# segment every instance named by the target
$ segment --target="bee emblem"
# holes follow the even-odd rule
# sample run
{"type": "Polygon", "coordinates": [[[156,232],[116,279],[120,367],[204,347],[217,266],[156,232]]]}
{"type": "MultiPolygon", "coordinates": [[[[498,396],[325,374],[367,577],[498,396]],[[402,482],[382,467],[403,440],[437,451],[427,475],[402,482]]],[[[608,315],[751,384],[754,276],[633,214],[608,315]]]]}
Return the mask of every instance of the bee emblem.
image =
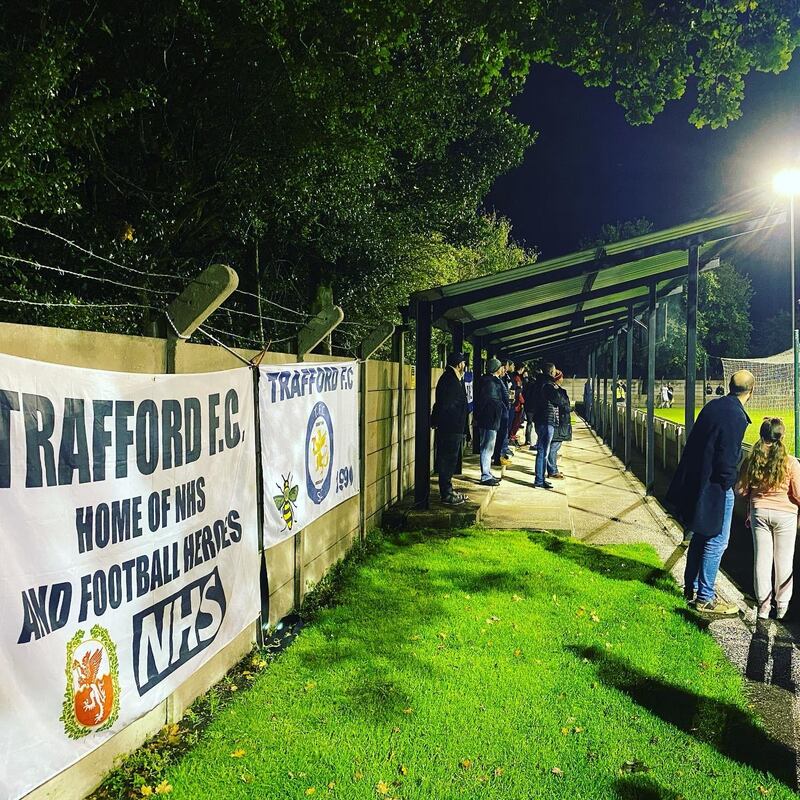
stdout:
{"type": "Polygon", "coordinates": [[[282,476],[283,480],[283,485],[275,484],[281,493],[272,497],[277,508],[281,513],[286,526],[281,530],[291,530],[294,523],[294,512],[299,492],[299,485],[291,486],[292,477],[290,472],[287,476],[282,476]]]}

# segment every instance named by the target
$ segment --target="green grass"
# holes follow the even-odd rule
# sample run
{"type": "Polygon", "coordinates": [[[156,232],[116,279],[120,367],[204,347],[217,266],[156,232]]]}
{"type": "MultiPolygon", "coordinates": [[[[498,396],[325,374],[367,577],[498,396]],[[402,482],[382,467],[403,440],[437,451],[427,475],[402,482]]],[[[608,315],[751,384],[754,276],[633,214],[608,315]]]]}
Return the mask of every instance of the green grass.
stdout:
{"type": "MultiPolygon", "coordinates": [[[[791,453],[794,449],[794,427],[793,410],[784,408],[780,409],[759,408],[747,406],[746,410],[753,423],[747,427],[744,440],[747,444],[757,441],[759,434],[759,429],[764,417],[778,417],[782,419],[786,427],[786,443],[791,453]]],[[[685,419],[683,406],[673,408],[655,408],[655,415],[683,425],[685,419]]],[[[701,407],[697,407],[696,414],[700,411],[701,407]]]]}
{"type": "Polygon", "coordinates": [[[654,552],[646,545],[595,549],[548,535],[473,529],[449,538],[403,535],[382,544],[378,552],[346,575],[336,607],[324,608],[284,654],[255,677],[212,722],[197,745],[151,783],[167,778],[174,798],[400,798],[422,800],[457,798],[758,798],[791,798],[793,793],[766,769],[791,780],[793,756],[768,740],[748,710],[739,676],[710,637],[688,615],[673,581],[660,569],[654,552]]]}

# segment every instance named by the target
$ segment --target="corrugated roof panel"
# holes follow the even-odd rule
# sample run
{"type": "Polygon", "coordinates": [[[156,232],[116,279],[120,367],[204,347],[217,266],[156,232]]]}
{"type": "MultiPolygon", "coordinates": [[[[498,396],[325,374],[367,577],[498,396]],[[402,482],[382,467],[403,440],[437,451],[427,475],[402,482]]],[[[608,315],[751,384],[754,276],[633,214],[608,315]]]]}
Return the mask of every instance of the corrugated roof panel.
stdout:
{"type": "Polygon", "coordinates": [[[523,309],[530,306],[533,312],[535,305],[565,299],[569,300],[582,292],[585,281],[585,277],[579,277],[556,281],[542,286],[517,292],[511,291],[505,295],[469,305],[464,308],[473,318],[478,319],[503,313],[510,310],[523,309]]]}
{"type": "MultiPolygon", "coordinates": [[[[534,313],[530,315],[506,322],[488,326],[485,328],[491,335],[501,335],[503,331],[523,326],[529,324],[534,325],[539,322],[546,320],[553,316],[554,312],[543,312],[538,314],[534,313]]],[[[567,314],[575,312],[576,304],[573,303],[562,308],[559,313],[567,314]]]]}
{"type": "MultiPolygon", "coordinates": [[[[448,285],[436,287],[437,294],[444,297],[454,297],[461,293],[512,282],[518,279],[538,274],[543,274],[587,261],[591,261],[595,254],[595,250],[583,250],[556,258],[448,285]]],[[[606,245],[604,249],[609,256],[663,243],[672,240],[700,234],[718,227],[734,224],[757,218],[758,215],[750,211],[743,211],[698,220],[671,228],[653,232],[642,236],[606,245]]]]}

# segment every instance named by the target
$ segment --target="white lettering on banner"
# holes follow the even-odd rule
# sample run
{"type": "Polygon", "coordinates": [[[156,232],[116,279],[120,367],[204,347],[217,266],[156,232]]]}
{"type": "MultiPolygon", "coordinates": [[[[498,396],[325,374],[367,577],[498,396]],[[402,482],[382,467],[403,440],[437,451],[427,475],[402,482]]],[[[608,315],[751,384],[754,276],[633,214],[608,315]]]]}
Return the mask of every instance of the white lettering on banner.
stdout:
{"type": "Polygon", "coordinates": [[[344,362],[335,364],[260,366],[259,399],[264,490],[264,544],[269,547],[293,535],[345,500],[359,493],[358,362],[344,362]]]}
{"type": "Polygon", "coordinates": [[[4,695],[18,700],[0,705],[0,796],[17,799],[78,760],[158,704],[258,617],[260,604],[252,374],[248,368],[200,375],[137,375],[71,368],[0,355],[0,539],[4,551],[0,571],[0,674],[4,695]]]}

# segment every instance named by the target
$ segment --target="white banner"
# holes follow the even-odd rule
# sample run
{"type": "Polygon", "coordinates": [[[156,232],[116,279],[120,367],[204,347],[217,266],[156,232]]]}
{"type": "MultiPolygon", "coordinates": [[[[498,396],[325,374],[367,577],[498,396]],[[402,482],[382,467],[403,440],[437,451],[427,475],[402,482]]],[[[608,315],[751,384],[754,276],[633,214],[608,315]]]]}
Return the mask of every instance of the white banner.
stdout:
{"type": "Polygon", "coordinates": [[[140,375],[71,368],[0,355],[0,637],[0,797],[17,799],[79,759],[158,704],[258,617],[260,603],[252,375],[245,369],[197,375],[140,375]]]}
{"type": "Polygon", "coordinates": [[[340,503],[359,492],[358,362],[342,362],[330,364],[303,364],[260,367],[259,398],[264,494],[264,546],[269,547],[291,536],[340,503]]]}

